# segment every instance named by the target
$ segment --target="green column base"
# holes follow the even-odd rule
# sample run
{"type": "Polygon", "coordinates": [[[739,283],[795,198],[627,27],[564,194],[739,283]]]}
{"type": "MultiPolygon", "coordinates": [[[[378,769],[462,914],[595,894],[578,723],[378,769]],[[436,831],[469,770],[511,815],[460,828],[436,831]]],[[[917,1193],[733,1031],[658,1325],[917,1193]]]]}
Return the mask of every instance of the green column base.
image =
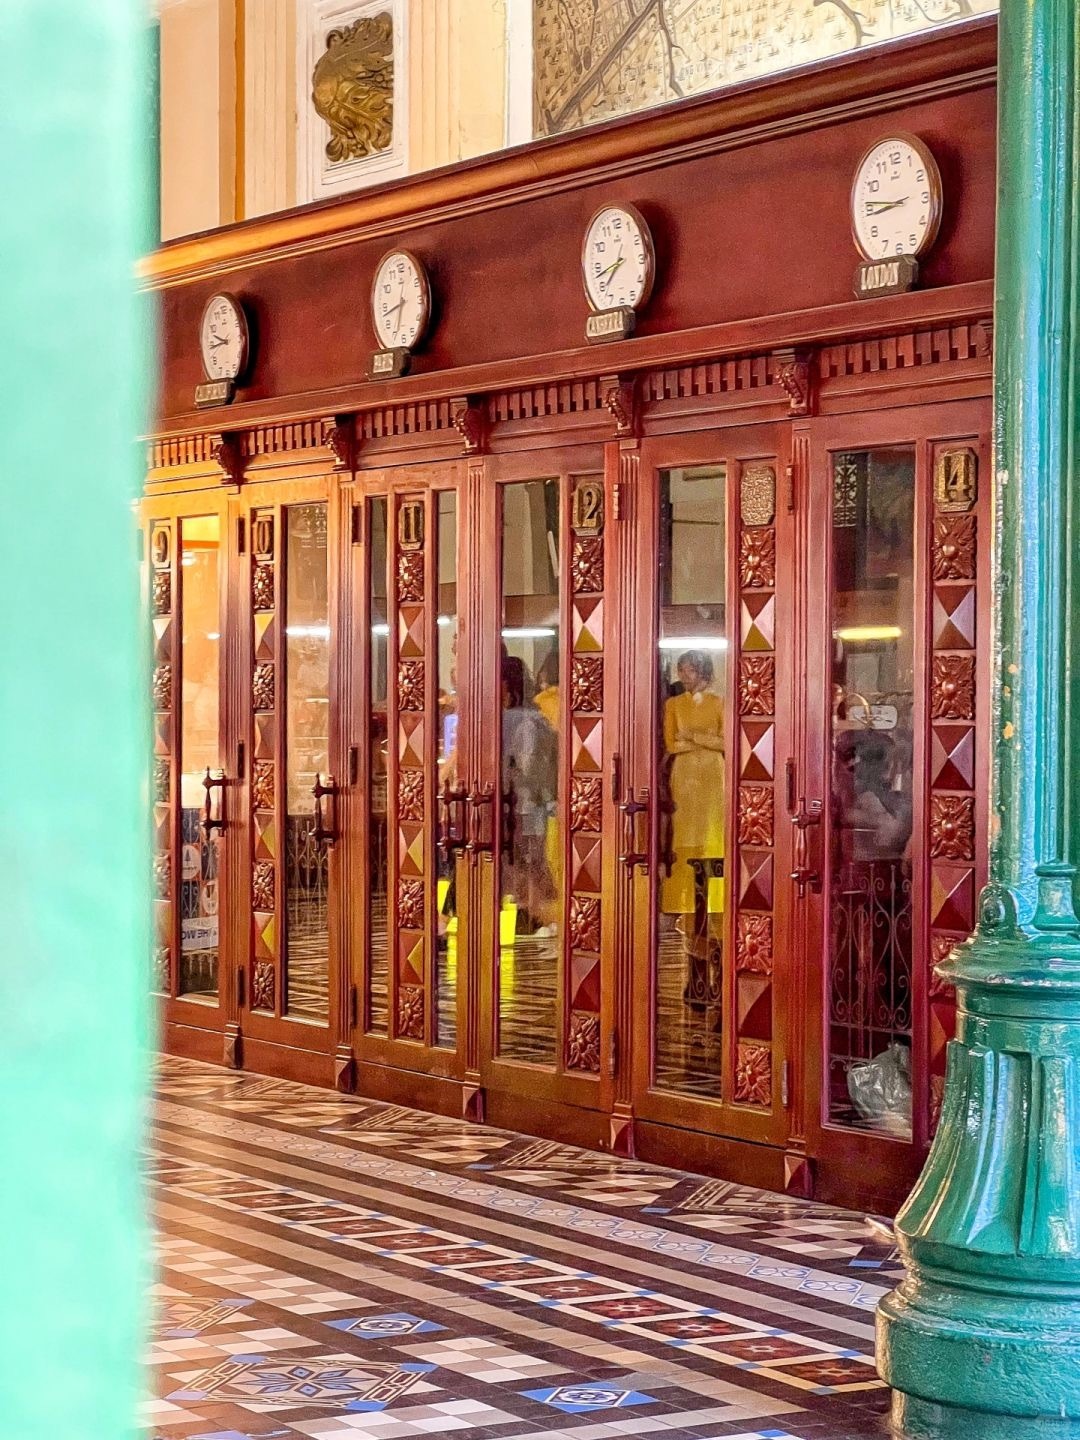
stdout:
{"type": "Polygon", "coordinates": [[[894,1418],[902,1436],[923,1437],[1080,1437],[1080,944],[1073,935],[1019,933],[1010,907],[991,886],[982,899],[982,931],[938,970],[957,988],[957,1040],[950,1045],[943,1112],[924,1173],[897,1218],[897,1238],[908,1273],[900,1287],[881,1302],[878,1312],[878,1365],[883,1378],[897,1391],[894,1418]]]}
{"type": "Polygon", "coordinates": [[[899,1393],[894,1395],[891,1419],[893,1431],[898,1440],[1075,1440],[1080,1434],[1080,1421],[1050,1417],[1022,1419],[1016,1417],[988,1415],[984,1412],[944,1405],[899,1393]]]}

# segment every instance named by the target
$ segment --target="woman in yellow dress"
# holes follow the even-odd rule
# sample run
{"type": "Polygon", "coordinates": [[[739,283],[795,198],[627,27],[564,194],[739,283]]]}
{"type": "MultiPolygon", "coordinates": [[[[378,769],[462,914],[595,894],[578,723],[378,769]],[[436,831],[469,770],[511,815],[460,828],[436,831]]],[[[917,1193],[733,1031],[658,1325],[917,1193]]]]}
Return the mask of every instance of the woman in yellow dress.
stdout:
{"type": "MultiPolygon", "coordinates": [[[[721,697],[709,689],[714,677],[713,662],[703,650],[689,650],[680,656],[676,670],[684,692],[667,699],[664,710],[664,737],[666,753],[671,756],[670,791],[673,808],[671,873],[663,884],[662,909],[669,914],[692,914],[695,909],[695,878],[688,859],[719,859],[724,856],[725,810],[724,706],[721,697]]],[[[713,883],[709,910],[721,910],[722,883],[713,883]]]]}

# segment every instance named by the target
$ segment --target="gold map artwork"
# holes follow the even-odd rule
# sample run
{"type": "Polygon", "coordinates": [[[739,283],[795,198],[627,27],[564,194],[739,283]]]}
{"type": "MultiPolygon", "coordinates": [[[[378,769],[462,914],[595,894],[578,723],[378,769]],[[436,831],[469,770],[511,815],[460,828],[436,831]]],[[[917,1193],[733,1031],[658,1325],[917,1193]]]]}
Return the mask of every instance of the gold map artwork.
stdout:
{"type": "Polygon", "coordinates": [[[534,122],[536,135],[547,135],[827,57],[862,46],[898,38],[997,9],[997,0],[534,0],[534,122]]]}

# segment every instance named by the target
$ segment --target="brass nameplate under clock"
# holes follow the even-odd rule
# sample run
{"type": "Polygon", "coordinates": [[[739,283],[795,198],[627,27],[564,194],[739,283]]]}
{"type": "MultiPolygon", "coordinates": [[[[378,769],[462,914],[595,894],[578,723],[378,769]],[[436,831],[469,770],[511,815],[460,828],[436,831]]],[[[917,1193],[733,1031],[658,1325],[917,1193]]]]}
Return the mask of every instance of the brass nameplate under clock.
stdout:
{"type": "Polygon", "coordinates": [[[231,378],[200,383],[195,390],[195,404],[197,408],[204,408],[232,403],[235,393],[235,383],[231,378]]]}
{"type": "Polygon", "coordinates": [[[372,356],[369,378],[379,379],[400,377],[408,373],[411,361],[411,353],[406,347],[395,347],[395,348],[377,351],[372,356]]]}
{"type": "Polygon", "coordinates": [[[859,265],[855,275],[854,292],[858,298],[867,298],[885,295],[905,293],[915,288],[918,282],[919,268],[917,259],[910,255],[903,255],[884,260],[865,262],[859,265]]]}
{"type": "Polygon", "coordinates": [[[586,327],[586,337],[588,341],[595,342],[629,337],[634,332],[635,310],[629,307],[619,307],[613,309],[598,311],[589,315],[586,327]]]}

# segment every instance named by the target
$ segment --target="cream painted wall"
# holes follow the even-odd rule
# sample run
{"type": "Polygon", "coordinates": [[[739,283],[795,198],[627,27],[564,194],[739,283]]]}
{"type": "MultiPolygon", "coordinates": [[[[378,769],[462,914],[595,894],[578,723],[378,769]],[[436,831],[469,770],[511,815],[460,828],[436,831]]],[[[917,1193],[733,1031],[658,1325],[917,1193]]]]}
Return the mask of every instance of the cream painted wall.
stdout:
{"type": "Polygon", "coordinates": [[[460,161],[500,148],[505,143],[506,123],[507,27],[507,0],[410,0],[410,169],[417,171],[460,161]]]}
{"type": "Polygon", "coordinates": [[[161,125],[161,231],[163,240],[218,226],[236,219],[236,5],[243,0],[163,0],[160,7],[161,125]]]}

